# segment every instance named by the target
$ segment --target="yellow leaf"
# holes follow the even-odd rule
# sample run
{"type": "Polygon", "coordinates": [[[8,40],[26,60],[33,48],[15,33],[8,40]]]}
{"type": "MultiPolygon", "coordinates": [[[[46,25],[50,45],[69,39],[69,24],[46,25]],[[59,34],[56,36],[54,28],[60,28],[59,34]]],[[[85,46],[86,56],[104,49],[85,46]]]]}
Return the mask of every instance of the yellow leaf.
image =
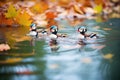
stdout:
{"type": "Polygon", "coordinates": [[[95,5],[94,9],[96,12],[96,13],[100,14],[102,12],[103,8],[101,4],[96,6],[95,5]]]}
{"type": "Polygon", "coordinates": [[[37,13],[43,13],[44,11],[48,9],[48,4],[44,2],[41,1],[41,2],[34,5],[31,9],[32,12],[37,13]]]}
{"type": "Polygon", "coordinates": [[[114,55],[110,53],[109,54],[103,55],[104,60],[105,59],[109,59],[113,58],[114,55]]]}
{"type": "Polygon", "coordinates": [[[14,18],[18,15],[20,11],[18,9],[18,12],[12,4],[10,5],[9,6],[7,10],[7,13],[5,13],[5,17],[8,18],[14,18]]]}
{"type": "Polygon", "coordinates": [[[20,25],[25,26],[30,26],[30,25],[32,21],[31,19],[30,21],[31,16],[29,15],[27,14],[29,13],[24,12],[23,14],[19,14],[16,18],[17,21],[20,25]]]}

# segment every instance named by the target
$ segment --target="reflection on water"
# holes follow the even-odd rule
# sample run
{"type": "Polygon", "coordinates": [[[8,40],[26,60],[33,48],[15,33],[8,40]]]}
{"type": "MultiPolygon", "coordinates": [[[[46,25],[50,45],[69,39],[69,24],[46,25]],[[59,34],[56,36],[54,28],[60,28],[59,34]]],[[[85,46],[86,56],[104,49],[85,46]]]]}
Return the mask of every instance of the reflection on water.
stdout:
{"type": "MultiPolygon", "coordinates": [[[[63,44],[58,44],[61,46],[58,51],[59,52],[58,55],[52,54],[53,53],[49,54],[48,53],[45,57],[46,63],[47,68],[46,66],[45,75],[47,76],[47,80],[98,80],[96,79],[101,80],[102,78],[102,76],[99,70],[99,67],[102,59],[100,50],[99,46],[102,46],[102,44],[89,44],[84,46],[80,46],[76,48],[76,46],[77,44],[72,45],[67,43],[65,45],[65,43],[63,44]],[[73,46],[75,47],[69,47],[68,46],[73,46]],[[67,46],[67,48],[66,50],[66,47],[63,46],[67,46]],[[73,49],[71,48],[75,48],[73,49]],[[71,50],[68,50],[69,49],[71,50]]],[[[48,52],[50,53],[49,50],[48,52]]]]}
{"type": "MultiPolygon", "coordinates": [[[[17,45],[19,48],[12,51],[8,54],[2,55],[0,57],[0,74],[1,80],[23,80],[21,79],[28,80],[118,80],[120,79],[119,74],[119,66],[120,68],[119,60],[120,60],[119,47],[120,42],[118,41],[120,40],[119,35],[119,27],[120,23],[118,23],[120,19],[112,19],[108,22],[102,23],[97,23],[93,20],[88,20],[84,21],[84,24],[89,25],[88,30],[91,34],[91,32],[96,32],[100,37],[99,39],[93,40],[89,40],[87,45],[82,46],[77,44],[77,40],[75,37],[78,33],[75,32],[75,28],[67,26],[66,25],[65,29],[60,31],[61,32],[66,32],[65,30],[67,29],[67,34],[71,36],[67,38],[58,38],[57,41],[45,40],[47,41],[38,41],[34,44],[36,44],[32,49],[29,45],[28,42],[23,43],[19,43],[22,44],[21,46],[17,45]],[[12,61],[10,62],[5,63],[6,59],[12,61]],[[13,62],[14,60],[19,60],[17,62],[13,62]],[[33,48],[34,48],[33,53],[32,50],[33,48]],[[13,55],[13,54],[17,54],[18,55],[13,55]],[[108,24],[112,23],[112,25],[108,24]],[[107,29],[110,28],[112,29],[107,29]],[[21,52],[23,51],[24,53],[21,52]],[[20,60],[17,59],[22,59],[20,60]]],[[[66,23],[64,23],[60,25],[64,25],[66,23]]]]}
{"type": "Polygon", "coordinates": [[[50,48],[51,46],[51,51],[53,52],[57,52],[57,51],[59,48],[57,40],[51,40],[49,43],[50,48]]]}

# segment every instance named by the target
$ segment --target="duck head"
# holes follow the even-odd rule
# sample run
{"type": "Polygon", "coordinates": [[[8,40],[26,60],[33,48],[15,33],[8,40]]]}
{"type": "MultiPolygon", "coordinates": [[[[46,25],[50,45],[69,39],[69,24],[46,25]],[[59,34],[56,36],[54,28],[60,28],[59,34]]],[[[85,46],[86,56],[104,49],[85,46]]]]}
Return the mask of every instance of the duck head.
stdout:
{"type": "Polygon", "coordinates": [[[58,27],[54,25],[50,27],[50,32],[55,35],[57,35],[58,29],[58,27]]]}
{"type": "Polygon", "coordinates": [[[31,29],[36,29],[36,24],[34,23],[33,22],[30,26],[31,29]]]}
{"type": "Polygon", "coordinates": [[[84,26],[82,26],[78,28],[78,32],[81,32],[79,33],[83,35],[87,32],[87,28],[84,26]]]}

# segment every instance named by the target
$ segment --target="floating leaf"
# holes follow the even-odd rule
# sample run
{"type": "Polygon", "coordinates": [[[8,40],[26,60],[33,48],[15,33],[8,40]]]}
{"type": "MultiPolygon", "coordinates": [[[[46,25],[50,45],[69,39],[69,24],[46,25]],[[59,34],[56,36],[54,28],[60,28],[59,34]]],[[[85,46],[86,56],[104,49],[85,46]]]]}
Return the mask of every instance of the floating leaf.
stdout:
{"type": "Polygon", "coordinates": [[[18,12],[12,4],[10,5],[9,6],[7,10],[7,13],[5,13],[6,18],[14,18],[20,13],[19,9],[18,12]]]}
{"type": "Polygon", "coordinates": [[[23,26],[30,26],[30,25],[32,21],[31,19],[30,21],[31,16],[29,15],[27,14],[29,13],[24,12],[23,14],[19,14],[16,19],[19,24],[23,26]]]}
{"type": "Polygon", "coordinates": [[[102,28],[105,30],[113,30],[110,28],[102,28]]]}
{"type": "Polygon", "coordinates": [[[107,59],[112,59],[114,55],[110,53],[102,56],[104,57],[102,58],[107,59]]]}

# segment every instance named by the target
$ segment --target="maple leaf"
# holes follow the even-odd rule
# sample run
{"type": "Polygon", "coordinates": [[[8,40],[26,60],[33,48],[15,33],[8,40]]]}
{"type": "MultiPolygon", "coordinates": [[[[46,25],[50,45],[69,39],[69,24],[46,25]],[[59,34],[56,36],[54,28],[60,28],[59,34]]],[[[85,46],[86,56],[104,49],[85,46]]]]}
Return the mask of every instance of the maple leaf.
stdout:
{"type": "Polygon", "coordinates": [[[12,4],[10,5],[9,6],[7,10],[7,13],[5,13],[5,17],[8,18],[15,18],[20,12],[20,10],[17,11],[13,5],[12,4]]]}
{"type": "Polygon", "coordinates": [[[49,11],[50,12],[46,12],[46,15],[47,19],[53,19],[57,16],[55,12],[49,11]]]}
{"type": "Polygon", "coordinates": [[[31,10],[36,13],[39,13],[41,9],[40,8],[40,3],[39,5],[38,3],[34,5],[31,10]]]}
{"type": "Polygon", "coordinates": [[[36,3],[31,9],[32,12],[37,13],[43,13],[46,9],[47,11],[48,7],[47,3],[41,1],[40,3],[36,3]],[[44,6],[44,7],[43,8],[43,6],[44,6]]]}
{"type": "Polygon", "coordinates": [[[103,8],[101,4],[96,6],[95,5],[94,9],[96,12],[96,13],[100,14],[102,12],[103,8]]]}
{"type": "Polygon", "coordinates": [[[30,26],[31,23],[33,21],[29,19],[32,17],[29,15],[27,15],[29,14],[25,12],[21,14],[19,14],[16,18],[17,21],[20,25],[25,26],[30,26]]]}

